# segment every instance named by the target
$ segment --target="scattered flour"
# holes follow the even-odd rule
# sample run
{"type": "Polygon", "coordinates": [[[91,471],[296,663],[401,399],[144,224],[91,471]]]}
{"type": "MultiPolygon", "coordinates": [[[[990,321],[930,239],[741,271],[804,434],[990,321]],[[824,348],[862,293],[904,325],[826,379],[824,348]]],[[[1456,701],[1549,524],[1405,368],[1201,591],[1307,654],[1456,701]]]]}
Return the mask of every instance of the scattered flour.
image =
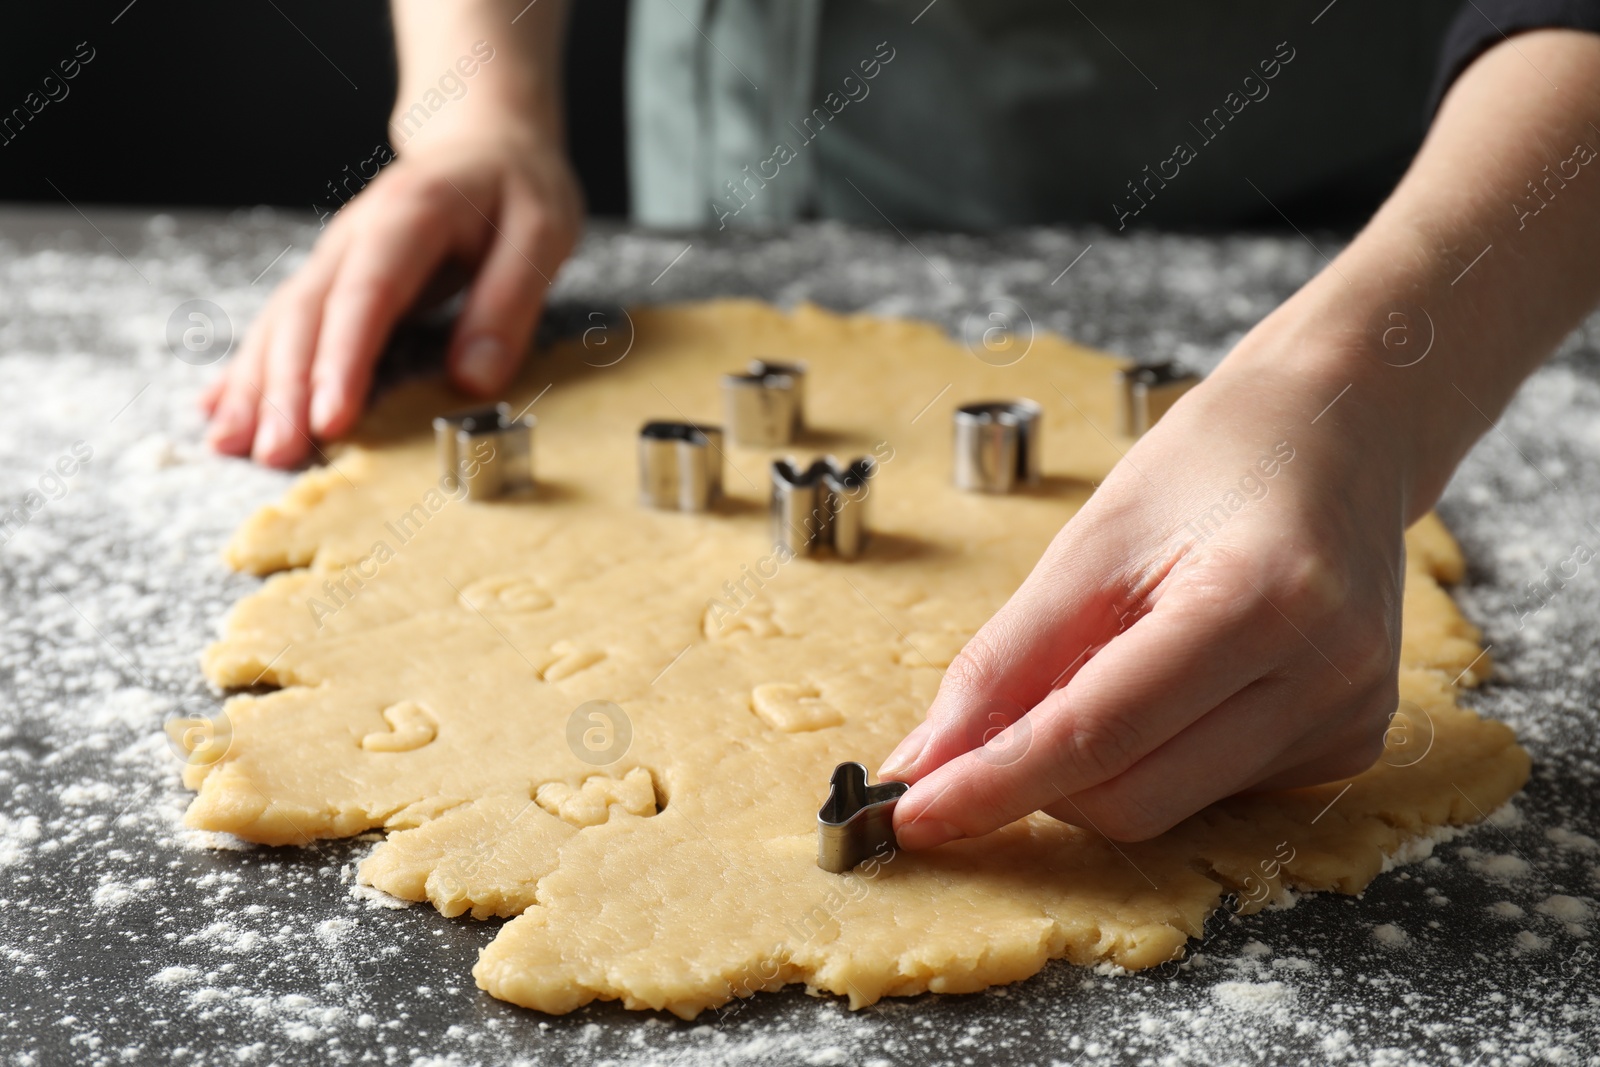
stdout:
{"type": "Polygon", "coordinates": [[[184,827],[179,831],[179,839],[184,847],[197,851],[254,851],[263,847],[228,833],[200,830],[184,827]]]}
{"type": "Polygon", "coordinates": [[[1486,824],[1499,828],[1510,828],[1522,826],[1525,818],[1514,800],[1509,800],[1489,814],[1485,820],[1486,824]]]}
{"type": "Polygon", "coordinates": [[[1519,856],[1484,852],[1472,847],[1465,847],[1459,850],[1459,854],[1465,858],[1472,869],[1492,879],[1500,881],[1512,881],[1526,876],[1530,870],[1528,862],[1519,856]]]}
{"type": "Polygon", "coordinates": [[[144,877],[127,883],[104,877],[92,896],[92,904],[98,909],[116,909],[124,906],[137,898],[142,894],[147,894],[158,885],[156,878],[144,877]]]}
{"type": "Polygon", "coordinates": [[[373,887],[358,883],[352,883],[349,894],[353,899],[363,902],[369,909],[384,910],[400,910],[412,907],[416,902],[393,896],[373,887]]]}
{"type": "MultiPolygon", "coordinates": [[[[1392,853],[1385,856],[1381,868],[1385,873],[1398,867],[1426,861],[1432,856],[1437,845],[1452,841],[1467,831],[1465,827],[1440,826],[1427,833],[1407,839],[1392,853]]],[[[1496,811],[1503,811],[1510,806],[1509,802],[1496,811]]]]}
{"type": "Polygon", "coordinates": [[[1585,854],[1593,854],[1600,853],[1600,843],[1593,837],[1561,827],[1551,827],[1545,831],[1546,838],[1560,848],[1585,854]]]}
{"type": "Polygon", "coordinates": [[[1542,914],[1570,923],[1581,924],[1586,922],[1592,914],[1591,909],[1585,901],[1575,897],[1558,894],[1549,897],[1537,906],[1536,910],[1542,914]]]}
{"type": "Polygon", "coordinates": [[[199,972],[191,967],[174,965],[166,967],[152,975],[149,981],[155,984],[171,986],[183,985],[193,981],[199,977],[199,972]]]}
{"type": "Polygon", "coordinates": [[[182,944],[201,944],[216,951],[233,954],[243,954],[255,951],[262,942],[262,934],[254,930],[242,930],[231,922],[217,921],[182,939],[182,944]]]}
{"type": "Polygon", "coordinates": [[[30,845],[41,837],[40,820],[36,815],[26,815],[15,819],[0,812],[0,869],[21,862],[26,856],[30,845]]]}
{"type": "Polygon", "coordinates": [[[1540,953],[1549,948],[1549,942],[1532,931],[1524,930],[1517,933],[1513,942],[1513,952],[1518,955],[1540,953]]]}
{"type": "Polygon", "coordinates": [[[133,890],[128,886],[120,882],[112,881],[101,884],[96,889],[92,898],[93,905],[100,909],[114,909],[122,906],[134,898],[133,890]]]}
{"type": "Polygon", "coordinates": [[[1295,1000],[1294,990],[1283,982],[1273,981],[1259,983],[1240,981],[1219,982],[1211,991],[1218,1003],[1229,1010],[1259,1015],[1268,1015],[1284,1022],[1290,1021],[1290,1010],[1295,1000]]]}
{"type": "Polygon", "coordinates": [[[72,784],[62,789],[59,795],[60,804],[71,807],[84,807],[113,800],[118,794],[114,786],[109,782],[98,781],[72,784]]]}
{"type": "Polygon", "coordinates": [[[1386,923],[1375,926],[1371,932],[1373,939],[1383,946],[1391,949],[1404,947],[1410,939],[1404,930],[1393,924],[1386,923]]]}
{"type": "Polygon", "coordinates": [[[1274,971],[1281,972],[1291,972],[1308,973],[1317,970],[1317,964],[1310,960],[1292,956],[1285,956],[1272,961],[1271,966],[1274,971]]]}

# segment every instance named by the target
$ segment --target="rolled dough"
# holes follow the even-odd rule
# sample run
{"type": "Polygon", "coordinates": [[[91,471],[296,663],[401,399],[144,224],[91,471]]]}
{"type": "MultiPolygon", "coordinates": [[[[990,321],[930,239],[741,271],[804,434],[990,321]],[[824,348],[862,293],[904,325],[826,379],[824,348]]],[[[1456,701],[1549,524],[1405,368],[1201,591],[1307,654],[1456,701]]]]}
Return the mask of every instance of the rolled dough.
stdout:
{"type": "Polygon", "coordinates": [[[962,992],[1027,978],[1052,958],[1144,968],[1177,957],[1229,891],[1251,912],[1288,888],[1358,892],[1405,843],[1441,825],[1477,821],[1522,786],[1529,760],[1508,729],[1457,707],[1457,688],[1487,677],[1488,657],[1440,584],[1461,576],[1462,556],[1434,517],[1409,532],[1400,715],[1390,757],[1347,783],[1223,801],[1153,841],[1117,847],[1092,833],[1036,815],[989,836],[833,876],[815,866],[815,814],[838,761],[877,763],[922,716],[951,657],[1026,575],[1046,544],[1114,463],[1115,360],[1045,335],[1012,367],[987,366],[931,325],[732,301],[632,311],[629,355],[610,367],[575,340],[530,362],[512,402],[536,400],[538,496],[480,504],[441,493],[427,416],[460,403],[421,383],[384,398],[353,442],[241,527],[226,554],[233,566],[272,577],[236,606],[203,668],[220,687],[279,686],[267,695],[235,695],[186,768],[189,825],[275,845],[388,830],[358,877],[397,897],[429,901],[446,915],[516,916],[483,952],[473,974],[493,996],[555,1014],[601,998],[685,1016],[790,982],[848,997],[853,1007],[923,991],[962,992]],[[877,454],[882,465],[869,499],[873,544],[860,561],[786,560],[772,549],[766,508],[768,452],[728,446],[725,505],[701,515],[645,510],[636,502],[635,431],[648,418],[720,421],[719,375],[755,357],[807,360],[809,437],[794,453],[877,454]],[[1044,486],[1002,498],[959,492],[950,485],[950,410],[959,403],[1028,396],[1043,405],[1044,486]]]}

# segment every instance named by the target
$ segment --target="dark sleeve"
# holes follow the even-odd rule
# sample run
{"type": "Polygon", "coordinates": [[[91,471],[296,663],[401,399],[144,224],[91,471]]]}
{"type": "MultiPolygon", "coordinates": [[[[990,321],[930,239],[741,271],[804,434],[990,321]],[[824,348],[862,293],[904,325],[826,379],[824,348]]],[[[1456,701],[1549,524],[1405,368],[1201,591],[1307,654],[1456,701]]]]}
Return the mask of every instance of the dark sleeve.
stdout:
{"type": "Polygon", "coordinates": [[[1468,0],[1449,24],[1444,37],[1427,113],[1431,118],[1447,90],[1463,70],[1482,53],[1503,39],[1523,31],[1545,28],[1568,28],[1600,33],[1600,0],[1468,0]]]}

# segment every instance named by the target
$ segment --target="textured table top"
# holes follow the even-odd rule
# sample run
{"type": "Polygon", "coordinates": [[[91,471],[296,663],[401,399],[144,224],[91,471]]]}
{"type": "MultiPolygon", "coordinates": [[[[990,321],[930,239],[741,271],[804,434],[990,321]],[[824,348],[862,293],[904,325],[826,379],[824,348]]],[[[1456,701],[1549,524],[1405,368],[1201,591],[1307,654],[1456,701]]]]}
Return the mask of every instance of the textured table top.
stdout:
{"type": "MultiPolygon", "coordinates": [[[[1489,821],[1377,880],[1361,898],[1314,897],[1246,919],[1220,915],[1187,965],[1126,977],[1053,964],[1035,979],[984,994],[891,1001],[860,1012],[792,990],[706,1014],[693,1025],[600,1005],[551,1019],[495,1001],[473,987],[468,971],[497,924],[442,918],[426,905],[397,910],[355,886],[351,873],[371,842],[330,842],[311,849],[260,849],[184,830],[177,821],[188,799],[162,721],[216,710],[196,662],[230,604],[258,582],[225,569],[217,553],[238,521],[282,492],[289,477],[207,453],[193,395],[218,369],[179,361],[167,343],[167,319],[185,300],[212,300],[240,333],[272,288],[309,250],[316,231],[268,212],[169,216],[89,208],[0,215],[0,510],[25,509],[0,549],[0,1063],[777,1063],[1600,1063],[1599,844],[1600,676],[1593,671],[1600,577],[1588,566],[1536,612],[1525,585],[1600,536],[1600,318],[1568,342],[1470,456],[1440,507],[1471,560],[1459,600],[1491,644],[1498,673],[1469,703],[1514,726],[1536,761],[1527,791],[1489,821]]],[[[612,228],[593,231],[556,286],[566,322],[611,305],[737,295],[933,319],[955,330],[994,297],[1015,300],[1036,326],[1142,359],[1177,357],[1208,368],[1252,324],[1319,267],[1335,238],[1201,238],[1034,231],[990,238],[863,232],[825,225],[770,237],[645,235],[612,228]]],[[[403,347],[426,355],[425,330],[403,347]]]]}

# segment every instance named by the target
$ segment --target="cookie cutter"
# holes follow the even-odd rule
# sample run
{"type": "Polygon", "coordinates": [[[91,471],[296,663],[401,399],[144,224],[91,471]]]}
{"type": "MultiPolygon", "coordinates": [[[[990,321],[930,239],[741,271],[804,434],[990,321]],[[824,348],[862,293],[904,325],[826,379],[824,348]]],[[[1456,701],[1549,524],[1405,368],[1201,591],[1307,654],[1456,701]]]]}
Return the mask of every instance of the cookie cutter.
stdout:
{"type": "Polygon", "coordinates": [[[722,495],[722,429],[716,426],[654,420],[641,427],[638,440],[641,499],[646,506],[692,512],[704,511],[722,495]]]}
{"type": "Polygon", "coordinates": [[[513,416],[509,404],[500,403],[490,406],[462,411],[434,418],[433,425],[443,484],[451,490],[464,486],[466,496],[473,500],[487,500],[507,493],[530,489],[534,486],[533,461],[535,418],[529,415],[513,416]]]}
{"type": "Polygon", "coordinates": [[[724,375],[722,380],[727,423],[733,439],[737,444],[755,447],[774,447],[788,444],[802,432],[804,423],[804,393],[806,366],[802,363],[773,362],[758,359],[751,362],[746,373],[724,375]]]}
{"type": "Polygon", "coordinates": [[[818,867],[833,873],[845,873],[872,856],[894,851],[898,847],[893,827],[893,814],[897,801],[910,788],[906,782],[888,781],[868,785],[866,768],[861,763],[847,762],[837,765],[832,775],[830,792],[818,813],[818,867]]]}
{"type": "Polygon", "coordinates": [[[1201,380],[1199,374],[1173,361],[1135,366],[1120,371],[1118,376],[1123,389],[1121,431],[1126,436],[1138,437],[1148,430],[1191,388],[1201,380]]]}
{"type": "Polygon", "coordinates": [[[1041,407],[1032,400],[1021,400],[977,402],[958,407],[953,414],[954,448],[953,481],[961,490],[993,493],[1008,493],[1018,485],[1035,486],[1040,482],[1040,441],[1041,407]]]}
{"type": "Polygon", "coordinates": [[[863,455],[844,468],[833,456],[816,460],[802,472],[791,459],[774,460],[771,469],[772,486],[771,507],[775,544],[798,556],[812,555],[817,548],[826,545],[841,559],[853,559],[860,555],[867,541],[866,504],[869,483],[876,470],[876,463],[863,455]]]}

